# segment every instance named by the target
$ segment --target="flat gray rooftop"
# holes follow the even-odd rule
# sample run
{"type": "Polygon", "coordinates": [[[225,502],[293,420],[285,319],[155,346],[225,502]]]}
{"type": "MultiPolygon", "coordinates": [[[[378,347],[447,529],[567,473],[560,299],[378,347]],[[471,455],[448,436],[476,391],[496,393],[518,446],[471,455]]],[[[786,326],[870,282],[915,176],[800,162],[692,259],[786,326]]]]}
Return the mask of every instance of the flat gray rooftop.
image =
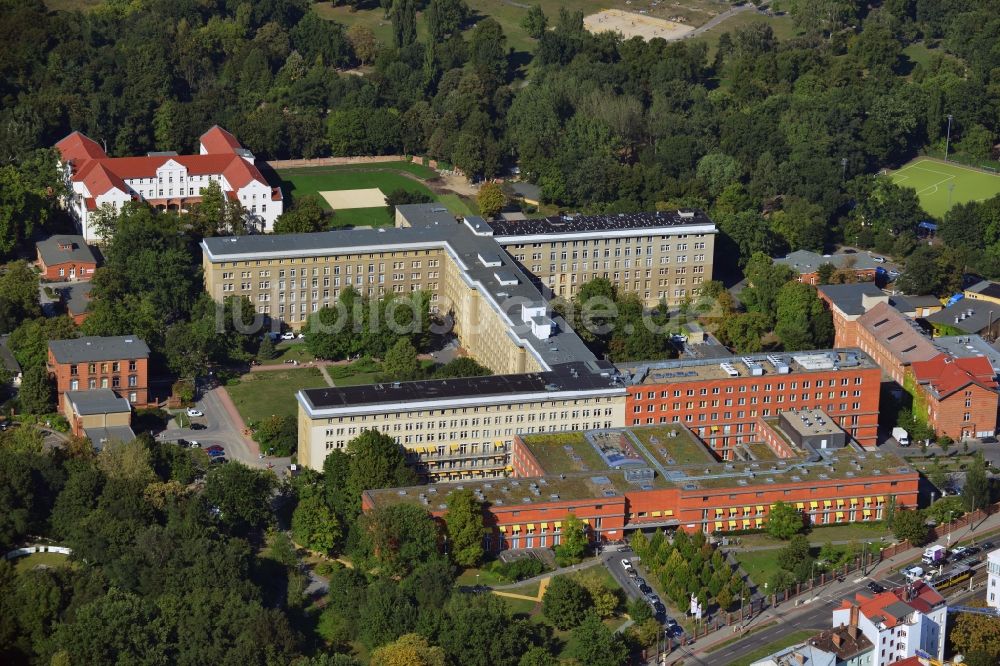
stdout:
{"type": "Polygon", "coordinates": [[[89,415],[131,412],[131,407],[127,400],[118,396],[111,389],[93,389],[91,390],[67,391],[65,394],[77,413],[81,415],[89,415]]]}

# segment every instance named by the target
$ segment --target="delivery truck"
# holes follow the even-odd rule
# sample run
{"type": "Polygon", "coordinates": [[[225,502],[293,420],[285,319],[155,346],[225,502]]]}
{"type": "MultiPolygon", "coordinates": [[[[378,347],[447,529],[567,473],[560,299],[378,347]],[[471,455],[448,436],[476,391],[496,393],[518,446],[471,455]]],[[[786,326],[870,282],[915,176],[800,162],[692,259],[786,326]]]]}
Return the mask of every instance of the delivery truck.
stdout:
{"type": "Polygon", "coordinates": [[[908,446],[910,442],[909,441],[908,432],[903,428],[897,426],[892,429],[892,437],[897,441],[900,446],[908,446]]]}
{"type": "Polygon", "coordinates": [[[925,549],[922,559],[923,564],[931,565],[939,563],[946,559],[948,552],[944,546],[939,545],[935,545],[925,549]]]}

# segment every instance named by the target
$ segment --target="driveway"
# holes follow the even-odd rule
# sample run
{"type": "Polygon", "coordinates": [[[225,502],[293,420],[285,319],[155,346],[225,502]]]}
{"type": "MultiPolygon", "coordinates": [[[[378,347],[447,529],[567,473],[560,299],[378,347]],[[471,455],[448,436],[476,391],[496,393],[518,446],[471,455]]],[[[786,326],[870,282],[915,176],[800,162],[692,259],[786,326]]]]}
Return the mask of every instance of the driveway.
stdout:
{"type": "Polygon", "coordinates": [[[290,458],[260,457],[256,443],[247,440],[242,434],[243,424],[235,410],[228,407],[227,403],[231,404],[223,388],[219,387],[206,392],[196,404],[196,408],[204,412],[204,417],[195,417],[190,421],[206,426],[202,429],[193,429],[189,427],[171,427],[159,434],[158,439],[165,441],[175,441],[179,439],[196,440],[204,447],[214,444],[218,444],[224,447],[228,459],[238,461],[252,467],[262,468],[273,467],[277,471],[286,469],[290,462],[290,458]]]}

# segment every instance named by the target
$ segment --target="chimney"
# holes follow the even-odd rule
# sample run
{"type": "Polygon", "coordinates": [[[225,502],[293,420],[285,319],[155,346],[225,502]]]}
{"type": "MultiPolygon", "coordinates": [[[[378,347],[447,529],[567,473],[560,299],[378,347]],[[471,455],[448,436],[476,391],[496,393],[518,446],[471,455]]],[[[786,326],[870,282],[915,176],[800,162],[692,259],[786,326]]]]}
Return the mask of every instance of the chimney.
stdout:
{"type": "Polygon", "coordinates": [[[840,648],[843,641],[842,637],[840,633],[835,632],[832,636],[832,642],[835,647],[840,648]]]}
{"type": "Polygon", "coordinates": [[[849,626],[856,629],[858,624],[859,618],[859,606],[852,604],[850,612],[850,619],[849,626]]]}
{"type": "Polygon", "coordinates": [[[853,639],[857,639],[858,635],[858,628],[856,624],[853,624],[847,627],[848,635],[853,639]]]}
{"type": "Polygon", "coordinates": [[[800,666],[804,666],[805,662],[805,656],[804,654],[800,652],[796,652],[794,656],[795,660],[800,666]]]}

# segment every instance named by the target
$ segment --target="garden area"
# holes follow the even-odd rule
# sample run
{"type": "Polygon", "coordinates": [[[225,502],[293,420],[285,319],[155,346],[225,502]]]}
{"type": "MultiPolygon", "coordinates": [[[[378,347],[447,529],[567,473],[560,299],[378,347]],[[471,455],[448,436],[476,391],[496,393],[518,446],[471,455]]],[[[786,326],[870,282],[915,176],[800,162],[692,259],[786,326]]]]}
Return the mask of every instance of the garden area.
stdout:
{"type": "Polygon", "coordinates": [[[281,416],[295,419],[297,414],[296,392],[301,389],[323,387],[327,385],[318,368],[296,368],[287,370],[248,373],[227,383],[226,389],[245,423],[250,423],[269,416],[281,416]]]}

